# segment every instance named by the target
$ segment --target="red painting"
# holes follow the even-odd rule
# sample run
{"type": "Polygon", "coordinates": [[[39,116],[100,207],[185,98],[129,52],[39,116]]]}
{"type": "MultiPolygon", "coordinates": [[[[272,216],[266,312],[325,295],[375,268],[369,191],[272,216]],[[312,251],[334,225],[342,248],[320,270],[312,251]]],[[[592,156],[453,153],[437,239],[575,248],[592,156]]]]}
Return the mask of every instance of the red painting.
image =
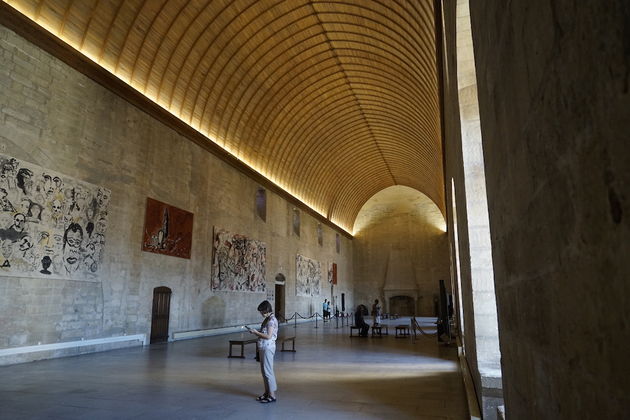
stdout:
{"type": "Polygon", "coordinates": [[[337,264],[335,263],[330,263],[329,266],[328,278],[329,282],[333,285],[337,285],[337,264]]]}
{"type": "Polygon", "coordinates": [[[144,234],[142,245],[142,250],[144,251],[190,259],[192,240],[193,214],[189,212],[147,197],[144,234]]]}

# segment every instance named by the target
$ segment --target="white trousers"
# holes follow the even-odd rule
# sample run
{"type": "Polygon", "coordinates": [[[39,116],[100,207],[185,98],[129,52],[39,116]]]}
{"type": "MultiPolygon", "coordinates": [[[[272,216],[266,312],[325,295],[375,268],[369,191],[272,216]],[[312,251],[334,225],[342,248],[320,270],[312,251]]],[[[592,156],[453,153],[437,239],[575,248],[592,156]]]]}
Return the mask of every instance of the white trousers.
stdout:
{"type": "Polygon", "coordinates": [[[261,371],[266,390],[267,389],[271,392],[275,392],[277,389],[277,385],[273,368],[273,364],[275,353],[275,348],[262,348],[258,350],[259,352],[261,371]]]}

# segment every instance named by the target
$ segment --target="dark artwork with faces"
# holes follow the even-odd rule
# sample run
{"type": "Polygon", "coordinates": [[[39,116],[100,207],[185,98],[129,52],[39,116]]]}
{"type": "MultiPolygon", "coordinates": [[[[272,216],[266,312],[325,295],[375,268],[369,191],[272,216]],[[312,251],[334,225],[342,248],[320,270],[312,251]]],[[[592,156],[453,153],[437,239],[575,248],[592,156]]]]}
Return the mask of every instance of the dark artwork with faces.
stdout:
{"type": "Polygon", "coordinates": [[[147,198],[145,221],[144,236],[142,244],[142,250],[144,251],[190,259],[191,253],[193,218],[193,213],[186,211],[151,198],[147,198]]]}
{"type": "Polygon", "coordinates": [[[91,281],[97,281],[104,251],[110,193],[108,189],[74,179],[0,153],[0,275],[27,277],[44,277],[91,281]]]}

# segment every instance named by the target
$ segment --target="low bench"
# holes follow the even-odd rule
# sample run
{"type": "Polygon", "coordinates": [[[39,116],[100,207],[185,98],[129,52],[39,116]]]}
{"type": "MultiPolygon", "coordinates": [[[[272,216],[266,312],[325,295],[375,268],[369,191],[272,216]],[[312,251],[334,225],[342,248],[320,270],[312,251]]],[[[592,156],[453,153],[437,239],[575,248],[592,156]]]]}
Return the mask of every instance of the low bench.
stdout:
{"type": "Polygon", "coordinates": [[[361,328],[354,325],[351,325],[350,328],[350,337],[352,337],[354,336],[353,333],[354,330],[357,330],[357,334],[356,336],[358,337],[360,333],[361,328]]]}
{"type": "MultiPolygon", "coordinates": [[[[350,328],[350,337],[354,337],[355,336],[353,333],[354,330],[357,330],[357,334],[356,337],[361,337],[360,332],[362,328],[354,325],[351,325],[350,328]]],[[[365,338],[367,336],[366,334],[365,338]]]]}
{"type": "Polygon", "coordinates": [[[245,345],[250,344],[254,344],[257,342],[257,338],[250,338],[242,334],[241,337],[237,339],[229,340],[229,353],[228,358],[245,358],[244,353],[244,349],[245,345]],[[240,345],[241,352],[240,356],[232,354],[232,350],[234,345],[240,345]]]}
{"type": "Polygon", "coordinates": [[[395,327],[395,337],[398,338],[405,338],[409,336],[410,334],[410,329],[409,325],[398,325],[396,326],[395,327]]]}
{"type": "Polygon", "coordinates": [[[374,326],[374,325],[371,327],[372,331],[372,335],[373,337],[376,336],[388,335],[388,326],[386,325],[378,325],[374,326]],[[385,331],[383,334],[382,330],[384,327],[385,331]]]}
{"type": "MultiPolygon", "coordinates": [[[[255,344],[258,339],[256,338],[250,338],[246,335],[242,335],[237,339],[229,340],[229,353],[228,358],[245,358],[244,353],[244,347],[249,344],[255,344]],[[233,345],[240,346],[241,351],[240,355],[233,355],[233,345]]],[[[296,352],[295,347],[295,336],[282,336],[277,338],[277,342],[279,342],[282,344],[281,351],[285,352],[296,352]],[[285,349],[285,343],[290,342],[292,343],[292,349],[285,349]]],[[[256,357],[258,361],[258,356],[256,353],[256,357]]]]}
{"type": "Polygon", "coordinates": [[[295,336],[282,336],[277,338],[277,341],[281,342],[282,345],[281,350],[283,352],[287,351],[288,352],[296,352],[295,347],[295,336]],[[285,343],[290,341],[292,344],[292,349],[286,349],[285,351],[285,343]]]}

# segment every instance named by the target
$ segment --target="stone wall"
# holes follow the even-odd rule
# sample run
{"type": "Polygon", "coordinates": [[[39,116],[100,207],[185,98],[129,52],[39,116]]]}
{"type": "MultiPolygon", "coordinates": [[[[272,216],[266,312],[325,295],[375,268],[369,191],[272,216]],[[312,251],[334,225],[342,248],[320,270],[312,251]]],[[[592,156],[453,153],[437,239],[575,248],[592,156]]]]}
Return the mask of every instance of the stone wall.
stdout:
{"type": "Polygon", "coordinates": [[[461,342],[477,394],[479,407],[482,407],[483,386],[478,359],[481,355],[477,348],[477,330],[472,276],[471,247],[466,184],[464,166],[464,148],[462,142],[462,124],[460,120],[460,107],[458,71],[458,55],[457,46],[462,46],[461,39],[457,35],[458,23],[468,16],[457,16],[459,2],[445,2],[443,9],[443,62],[445,153],[445,178],[448,219],[448,230],[451,261],[451,280],[456,290],[458,326],[461,342]]]}
{"type": "Polygon", "coordinates": [[[630,345],[630,324],[628,320],[630,265],[629,217],[630,151],[628,140],[630,65],[630,7],[627,1],[589,2],[575,0],[555,2],[477,1],[471,3],[472,29],[475,51],[497,297],[506,415],[511,419],[625,418],[630,405],[627,349],[630,345]]]}
{"type": "MultiPolygon", "coordinates": [[[[323,225],[323,246],[317,242],[317,220],[302,211],[300,237],[294,235],[291,229],[293,206],[277,195],[267,191],[267,219],[264,223],[255,213],[255,197],[258,184],[224,162],[5,28],[0,28],[0,152],[65,175],[110,189],[109,225],[102,269],[97,282],[74,281],[0,276],[0,348],[7,348],[150,332],[152,296],[154,287],[166,286],[172,289],[169,332],[174,332],[237,325],[261,320],[255,308],[262,299],[273,298],[275,276],[281,272],[286,278],[286,315],[297,311],[305,315],[321,310],[321,300],[331,296],[325,273],[328,262],[337,262],[339,283],[335,293],[345,292],[348,301],[352,302],[352,241],[341,234],[340,254],[335,251],[335,230],[323,225]],[[215,292],[210,288],[213,226],[265,242],[267,246],[267,293],[215,292]],[[145,207],[148,196],[194,213],[193,241],[191,260],[141,252],[145,207]],[[295,258],[298,253],[321,262],[323,270],[322,295],[311,298],[295,296],[295,258]]],[[[37,356],[23,356],[12,361],[27,361],[37,356]]],[[[77,350],[67,350],[56,355],[71,354],[77,350]]]]}
{"type": "Polygon", "coordinates": [[[377,297],[383,304],[383,310],[388,311],[388,303],[386,299],[386,288],[401,290],[394,295],[406,295],[417,299],[416,316],[435,316],[434,299],[439,293],[439,279],[446,280],[446,286],[450,288],[448,258],[448,240],[445,230],[444,218],[437,206],[428,198],[419,192],[408,187],[396,186],[383,190],[375,195],[363,206],[355,222],[354,259],[355,288],[354,293],[355,299],[369,308],[377,297]],[[391,278],[387,278],[389,271],[391,278]]]}
{"type": "Polygon", "coordinates": [[[461,285],[462,293],[458,294],[464,311],[459,311],[460,328],[463,332],[463,346],[473,379],[483,417],[490,420],[496,418],[497,406],[501,405],[501,375],[499,341],[492,256],[483,153],[480,122],[475,63],[472,40],[468,0],[460,0],[444,4],[444,90],[446,143],[445,147],[446,175],[450,184],[447,196],[452,258],[452,270],[455,282],[461,285]]]}

